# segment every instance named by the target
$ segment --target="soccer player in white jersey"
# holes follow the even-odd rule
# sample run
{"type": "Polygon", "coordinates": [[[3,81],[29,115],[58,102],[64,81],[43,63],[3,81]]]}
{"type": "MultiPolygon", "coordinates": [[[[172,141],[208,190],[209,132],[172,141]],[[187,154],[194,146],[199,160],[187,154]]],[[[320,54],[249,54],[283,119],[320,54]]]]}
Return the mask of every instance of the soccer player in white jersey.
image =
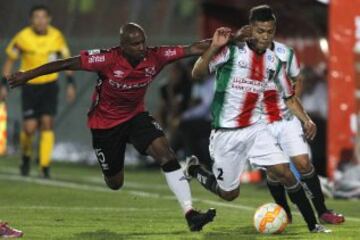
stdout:
{"type": "MultiPolygon", "coordinates": [[[[264,117],[272,134],[283,151],[291,160],[295,165],[301,176],[301,182],[306,185],[310,192],[312,202],[317,212],[319,218],[321,222],[333,224],[339,224],[345,221],[344,216],[336,213],[330,210],[326,207],[324,198],[318,177],[316,173],[313,165],[310,160],[308,149],[308,145],[299,119],[292,114],[277,89],[274,83],[270,83],[266,88],[264,95],[264,117]]],[[[271,41],[269,47],[285,65],[285,77],[290,87],[301,81],[300,68],[293,49],[277,41],[271,41]]],[[[286,210],[289,220],[292,221],[292,216],[286,197],[284,186],[278,181],[268,176],[267,180],[267,184],[272,195],[276,203],[280,205],[286,210]]],[[[261,5],[255,7],[250,10],[250,20],[254,14],[256,15],[262,12],[270,12],[273,10],[267,5],[261,5]]]]}
{"type": "Polygon", "coordinates": [[[261,119],[262,113],[262,99],[264,90],[274,81],[282,89],[281,93],[287,105],[303,122],[307,138],[313,138],[316,133],[316,126],[304,111],[299,101],[294,95],[294,89],[284,76],[284,65],[268,47],[275,28],[275,20],[272,12],[258,14],[251,22],[253,40],[239,44],[229,44],[230,30],[226,29],[219,29],[214,34],[210,48],[199,58],[194,67],[192,74],[195,79],[201,79],[211,72],[216,72],[216,90],[212,106],[213,128],[210,139],[210,152],[214,161],[212,173],[201,167],[195,157],[188,160],[185,167],[185,173],[188,178],[194,177],[208,190],[229,201],[233,200],[239,196],[240,186],[240,176],[248,159],[252,165],[265,168],[270,176],[279,181],[284,185],[292,201],[297,205],[307,224],[308,228],[311,232],[324,232],[329,230],[318,224],[310,203],[301,184],[296,179],[289,168],[289,161],[278,146],[277,142],[261,119]]]}

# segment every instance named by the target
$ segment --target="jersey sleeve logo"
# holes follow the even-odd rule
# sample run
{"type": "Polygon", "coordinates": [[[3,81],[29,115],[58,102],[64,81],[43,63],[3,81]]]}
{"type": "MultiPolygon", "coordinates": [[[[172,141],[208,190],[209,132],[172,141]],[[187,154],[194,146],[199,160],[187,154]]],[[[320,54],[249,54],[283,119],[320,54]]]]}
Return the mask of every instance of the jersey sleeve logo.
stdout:
{"type": "Polygon", "coordinates": [[[124,76],[124,72],[121,70],[115,70],[114,72],[113,70],[114,77],[119,78],[123,78],[124,76]]]}
{"type": "Polygon", "coordinates": [[[150,77],[151,77],[156,74],[156,71],[155,66],[152,66],[145,68],[145,76],[150,77]]]}
{"type": "Polygon", "coordinates": [[[101,50],[99,49],[91,49],[93,50],[88,50],[88,55],[91,55],[89,56],[99,54],[101,53],[101,50]]]}
{"type": "Polygon", "coordinates": [[[269,54],[267,57],[268,61],[272,63],[275,61],[275,57],[269,54]]]}
{"type": "Polygon", "coordinates": [[[164,52],[164,56],[168,58],[169,58],[176,55],[176,49],[168,49],[164,52]]]}
{"type": "Polygon", "coordinates": [[[105,62],[105,55],[93,55],[95,56],[90,56],[88,59],[88,63],[98,63],[105,62]]]}
{"type": "Polygon", "coordinates": [[[285,54],[285,49],[281,47],[277,47],[276,50],[277,52],[281,54],[285,54]]]}

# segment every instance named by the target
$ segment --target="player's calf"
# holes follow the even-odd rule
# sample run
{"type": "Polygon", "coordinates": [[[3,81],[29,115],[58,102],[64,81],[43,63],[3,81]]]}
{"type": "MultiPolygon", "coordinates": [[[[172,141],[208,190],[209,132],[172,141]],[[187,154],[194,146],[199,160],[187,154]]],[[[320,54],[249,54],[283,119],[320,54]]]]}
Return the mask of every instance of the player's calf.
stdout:
{"type": "Polygon", "coordinates": [[[306,195],[304,190],[301,185],[296,179],[290,170],[290,169],[288,164],[280,164],[271,166],[267,169],[268,175],[271,179],[275,179],[279,181],[284,185],[287,192],[292,202],[297,206],[303,217],[308,227],[309,231],[313,231],[316,227],[317,221],[311,205],[306,195]]]}
{"type": "Polygon", "coordinates": [[[292,224],[292,216],[290,208],[287,201],[285,189],[284,187],[279,181],[271,179],[268,175],[267,177],[267,185],[270,192],[276,203],[280,205],[285,211],[287,215],[289,225],[291,222],[292,224]]]}
{"type": "Polygon", "coordinates": [[[217,182],[217,180],[214,174],[206,169],[202,166],[200,165],[199,161],[196,156],[192,156],[188,158],[187,158],[184,169],[184,174],[189,181],[191,178],[195,178],[204,188],[213,193],[217,195],[223,199],[227,201],[232,201],[238,197],[239,195],[239,188],[229,191],[225,191],[220,188],[217,182]]]}

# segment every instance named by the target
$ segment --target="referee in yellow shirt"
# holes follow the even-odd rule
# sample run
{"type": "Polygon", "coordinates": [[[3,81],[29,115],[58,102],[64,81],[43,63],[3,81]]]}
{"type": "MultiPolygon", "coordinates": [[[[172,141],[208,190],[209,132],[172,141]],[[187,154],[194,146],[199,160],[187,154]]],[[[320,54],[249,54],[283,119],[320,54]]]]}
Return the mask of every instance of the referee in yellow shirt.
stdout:
{"type": "MultiPolygon", "coordinates": [[[[28,176],[30,169],[30,160],[32,156],[32,152],[33,138],[36,130],[40,130],[39,156],[39,162],[41,169],[42,177],[49,178],[49,169],[51,161],[51,157],[55,140],[53,131],[54,117],[57,111],[59,88],[57,82],[58,74],[54,73],[36,78],[31,80],[27,85],[22,88],[21,96],[23,120],[23,126],[20,138],[20,142],[22,154],[22,163],[20,167],[21,176],[28,176]]],[[[26,27],[16,34],[9,44],[6,49],[7,58],[3,67],[3,76],[7,76],[11,74],[15,61],[20,58],[21,62],[20,70],[25,71],[55,60],[60,57],[65,58],[69,57],[70,53],[66,42],[62,33],[57,29],[50,25],[51,21],[51,15],[49,10],[46,6],[41,5],[32,7],[30,13],[30,26],[26,27]]],[[[65,72],[68,80],[67,89],[67,101],[72,102],[75,98],[75,84],[72,76],[72,72],[65,72]]],[[[5,99],[7,92],[3,80],[0,92],[0,98],[5,99]]]]}

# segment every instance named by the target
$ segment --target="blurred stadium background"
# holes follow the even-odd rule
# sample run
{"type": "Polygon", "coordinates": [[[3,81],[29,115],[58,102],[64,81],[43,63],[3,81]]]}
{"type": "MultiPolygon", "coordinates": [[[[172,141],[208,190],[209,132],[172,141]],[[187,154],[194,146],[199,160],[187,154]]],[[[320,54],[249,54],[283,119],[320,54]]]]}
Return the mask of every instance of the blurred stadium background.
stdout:
{"type": "MultiPolygon", "coordinates": [[[[295,48],[306,78],[303,99],[305,105],[319,125],[319,135],[312,145],[314,162],[319,172],[332,177],[339,162],[347,162],[356,161],[354,150],[357,126],[354,94],[355,88],[355,56],[354,52],[355,42],[359,38],[359,13],[354,6],[359,1],[345,1],[333,0],[330,5],[327,0],[306,0],[290,1],[274,0],[270,1],[252,0],[239,1],[231,0],[222,1],[212,0],[160,0],[156,1],[136,0],[105,0],[101,1],[91,0],[57,0],[47,1],[35,0],[29,1],[15,0],[7,3],[1,1],[1,16],[0,27],[1,31],[0,48],[3,53],[6,45],[14,34],[28,24],[28,11],[34,4],[47,4],[51,10],[53,17],[53,25],[62,30],[68,41],[72,54],[77,55],[81,49],[105,48],[117,45],[119,25],[129,21],[137,22],[144,27],[148,35],[149,44],[182,44],[209,37],[215,28],[222,25],[231,26],[234,30],[247,23],[248,11],[252,6],[263,3],[269,3],[277,13],[278,21],[277,38],[295,48]],[[315,97],[318,101],[311,101],[315,97]]],[[[54,154],[54,160],[95,161],[94,155],[91,153],[89,133],[86,127],[86,113],[90,103],[90,98],[96,77],[92,74],[80,72],[76,74],[78,89],[78,98],[75,104],[68,106],[64,100],[64,91],[60,95],[60,107],[55,126],[57,143],[54,154]]],[[[19,90],[14,90],[8,97],[8,154],[17,152],[20,115],[19,90]]],[[[160,88],[169,80],[168,67],[152,85],[147,96],[147,107],[154,115],[158,111],[161,99],[160,88]]],[[[0,60],[1,66],[5,59],[4,53],[0,60]]],[[[65,86],[65,80],[59,83],[65,86]]],[[[128,159],[132,159],[131,153],[128,159]]]]}
{"type": "MultiPolygon", "coordinates": [[[[342,173],[350,169],[357,169],[354,174],[355,178],[351,197],[360,198],[360,167],[358,125],[360,78],[360,0],[298,0],[294,1],[284,0],[197,0],[14,0],[0,2],[0,66],[4,64],[6,46],[15,33],[28,24],[28,12],[33,5],[46,4],[52,12],[54,26],[62,30],[68,42],[72,55],[77,55],[82,49],[106,48],[117,45],[119,28],[123,23],[131,21],[136,22],[143,26],[148,36],[148,44],[184,44],[210,37],[216,27],[226,25],[235,30],[247,23],[249,9],[256,5],[265,3],[271,5],[278,17],[277,39],[295,48],[305,77],[303,100],[305,107],[318,125],[319,132],[315,141],[311,143],[313,161],[319,173],[331,180],[344,178],[342,173]]],[[[77,72],[75,76],[78,92],[77,101],[71,105],[66,104],[64,89],[66,82],[60,79],[61,91],[59,98],[60,105],[55,125],[56,137],[56,144],[53,156],[54,160],[92,163],[96,165],[96,159],[91,147],[90,133],[86,126],[86,116],[96,78],[94,74],[77,72]]],[[[11,90],[7,100],[7,154],[13,160],[19,156],[19,135],[21,123],[20,100],[20,90],[11,90]]],[[[147,95],[147,108],[156,116],[160,118],[164,110],[162,89],[174,78],[181,78],[181,67],[188,71],[191,59],[173,67],[167,67],[152,84],[147,95]]],[[[126,160],[126,164],[137,164],[142,157],[130,148],[126,160]]],[[[181,158],[191,153],[188,149],[182,150],[180,145],[178,153],[181,158]]],[[[172,133],[172,119],[166,118],[168,133],[172,133]]],[[[358,202],[347,211],[359,210],[358,202]]],[[[164,109],[171,117],[172,109],[164,109]]],[[[344,198],[350,196],[345,194],[338,197],[344,198]]],[[[334,189],[331,183],[330,191],[334,189]]]]}

